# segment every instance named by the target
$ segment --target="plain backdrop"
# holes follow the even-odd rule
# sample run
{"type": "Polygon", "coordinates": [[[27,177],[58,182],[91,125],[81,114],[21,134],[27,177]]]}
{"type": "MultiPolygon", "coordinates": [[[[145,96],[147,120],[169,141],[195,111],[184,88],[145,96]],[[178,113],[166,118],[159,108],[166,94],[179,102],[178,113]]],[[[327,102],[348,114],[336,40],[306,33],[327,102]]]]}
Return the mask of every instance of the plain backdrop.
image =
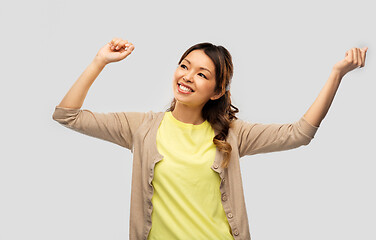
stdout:
{"type": "Polygon", "coordinates": [[[353,47],[369,47],[365,67],[348,73],[343,79],[331,108],[310,144],[293,150],[241,157],[242,177],[252,240],[329,240],[376,239],[375,149],[376,121],[375,107],[376,95],[375,69],[376,35],[374,30],[375,16],[372,1],[296,1],[195,1],[24,1],[5,1],[0,6],[1,102],[0,201],[0,240],[100,240],[104,239],[119,240],[128,239],[132,164],[132,155],[130,151],[117,145],[76,132],[62,126],[51,118],[55,108],[101,47],[115,37],[126,39],[135,44],[134,52],[123,61],[109,64],[100,74],[90,89],[82,108],[97,112],[143,111],[165,111],[173,97],[171,82],[179,58],[189,46],[206,41],[226,47],[232,55],[235,70],[231,88],[233,104],[240,109],[239,118],[252,122],[271,123],[288,123],[296,121],[308,110],[327,80],[334,64],[343,59],[346,52],[353,47]]]}

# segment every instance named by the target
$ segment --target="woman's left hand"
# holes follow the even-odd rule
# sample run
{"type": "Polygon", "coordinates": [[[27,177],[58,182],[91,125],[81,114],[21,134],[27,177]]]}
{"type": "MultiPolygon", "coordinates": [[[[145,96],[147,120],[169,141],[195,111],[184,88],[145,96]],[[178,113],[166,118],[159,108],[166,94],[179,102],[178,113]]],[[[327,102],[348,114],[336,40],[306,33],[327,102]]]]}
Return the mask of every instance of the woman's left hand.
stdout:
{"type": "Polygon", "coordinates": [[[364,67],[365,63],[366,53],[369,47],[365,47],[361,49],[357,48],[353,48],[347,51],[344,59],[335,64],[333,68],[334,71],[338,71],[339,73],[342,77],[349,72],[358,67],[360,68],[364,67]]]}

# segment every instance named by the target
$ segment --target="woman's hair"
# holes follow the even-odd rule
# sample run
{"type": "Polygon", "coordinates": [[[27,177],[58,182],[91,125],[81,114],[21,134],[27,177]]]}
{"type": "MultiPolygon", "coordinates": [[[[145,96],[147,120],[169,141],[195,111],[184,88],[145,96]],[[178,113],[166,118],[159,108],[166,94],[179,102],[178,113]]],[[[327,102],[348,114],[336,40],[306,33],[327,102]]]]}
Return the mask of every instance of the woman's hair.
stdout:
{"type": "MultiPolygon", "coordinates": [[[[231,145],[226,140],[231,121],[238,118],[234,115],[239,112],[238,108],[231,104],[231,96],[229,88],[233,73],[233,67],[232,58],[228,50],[221,46],[217,46],[207,42],[197,44],[189,48],[182,56],[178,63],[179,65],[185,57],[191,52],[195,50],[203,50],[206,55],[211,59],[215,67],[215,81],[216,79],[215,93],[224,93],[219,99],[213,100],[209,99],[202,109],[202,117],[209,122],[214,129],[218,131],[218,133],[213,139],[213,143],[217,146],[218,150],[224,154],[224,161],[220,167],[227,168],[230,160],[230,156],[232,149],[231,145]]],[[[173,111],[176,103],[175,97],[172,101],[170,106],[166,111],[173,111]]]]}

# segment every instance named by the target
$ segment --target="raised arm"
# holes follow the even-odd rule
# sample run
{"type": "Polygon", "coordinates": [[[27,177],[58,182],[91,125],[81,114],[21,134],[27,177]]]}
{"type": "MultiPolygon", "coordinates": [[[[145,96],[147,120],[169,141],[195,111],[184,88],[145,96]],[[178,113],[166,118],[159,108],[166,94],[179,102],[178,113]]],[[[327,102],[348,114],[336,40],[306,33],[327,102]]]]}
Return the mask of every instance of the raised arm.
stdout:
{"type": "Polygon", "coordinates": [[[297,121],[293,123],[279,124],[269,124],[251,123],[240,120],[236,120],[233,124],[235,133],[238,139],[238,144],[240,156],[279,151],[292,149],[300,146],[309,144],[317,131],[331,104],[343,76],[348,72],[358,67],[363,67],[365,64],[365,55],[368,48],[358,49],[354,48],[346,52],[345,58],[336,64],[333,68],[331,75],[318,96],[312,105],[304,115],[297,121]]]}
{"type": "Polygon", "coordinates": [[[111,42],[106,44],[97,54],[94,59],[67,93],[59,105],[56,106],[52,118],[64,126],[81,133],[104,140],[109,141],[132,150],[133,138],[134,134],[147,115],[146,113],[130,112],[123,112],[101,113],[95,112],[85,109],[81,109],[84,100],[90,87],[104,67],[111,62],[122,60],[133,51],[134,46],[126,41],[119,39],[113,39],[111,42]]]}
{"type": "Polygon", "coordinates": [[[87,94],[89,89],[97,77],[106,65],[112,62],[120,61],[129,55],[134,49],[134,45],[125,40],[115,38],[110,42],[108,43],[100,49],[94,59],[76,81],[64,97],[58,106],[66,108],[78,109],[82,106],[87,94]]]}
{"type": "Polygon", "coordinates": [[[304,115],[305,118],[310,124],[318,127],[326,115],[331,105],[338,88],[344,75],[349,72],[358,67],[364,67],[365,63],[365,59],[368,48],[367,47],[362,49],[357,48],[353,48],[346,52],[345,58],[336,64],[334,66],[328,80],[320,92],[317,98],[304,115]]]}

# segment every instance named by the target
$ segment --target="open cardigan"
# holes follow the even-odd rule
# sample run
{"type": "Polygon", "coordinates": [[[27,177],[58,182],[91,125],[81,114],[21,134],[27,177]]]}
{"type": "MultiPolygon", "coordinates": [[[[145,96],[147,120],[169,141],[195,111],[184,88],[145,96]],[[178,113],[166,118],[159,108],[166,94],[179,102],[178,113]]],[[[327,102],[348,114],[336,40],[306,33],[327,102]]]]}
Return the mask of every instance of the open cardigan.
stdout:
{"type": "MultiPolygon", "coordinates": [[[[131,150],[133,156],[129,232],[130,240],[146,240],[152,225],[151,216],[153,208],[152,201],[153,189],[152,182],[155,165],[164,157],[158,152],[156,142],[157,131],[165,112],[119,112],[103,113],[95,112],[85,109],[73,109],[56,106],[52,118],[64,126],[80,133],[111,142],[131,150]]],[[[303,115],[297,122],[282,124],[269,124],[251,123],[238,119],[232,121],[226,140],[232,147],[228,168],[220,168],[224,157],[217,149],[214,162],[211,169],[219,174],[221,181],[220,187],[222,204],[233,236],[235,240],[247,240],[251,239],[242,183],[239,159],[245,155],[249,155],[286,150],[309,144],[313,138],[318,128],[308,123],[303,115]]]]}

